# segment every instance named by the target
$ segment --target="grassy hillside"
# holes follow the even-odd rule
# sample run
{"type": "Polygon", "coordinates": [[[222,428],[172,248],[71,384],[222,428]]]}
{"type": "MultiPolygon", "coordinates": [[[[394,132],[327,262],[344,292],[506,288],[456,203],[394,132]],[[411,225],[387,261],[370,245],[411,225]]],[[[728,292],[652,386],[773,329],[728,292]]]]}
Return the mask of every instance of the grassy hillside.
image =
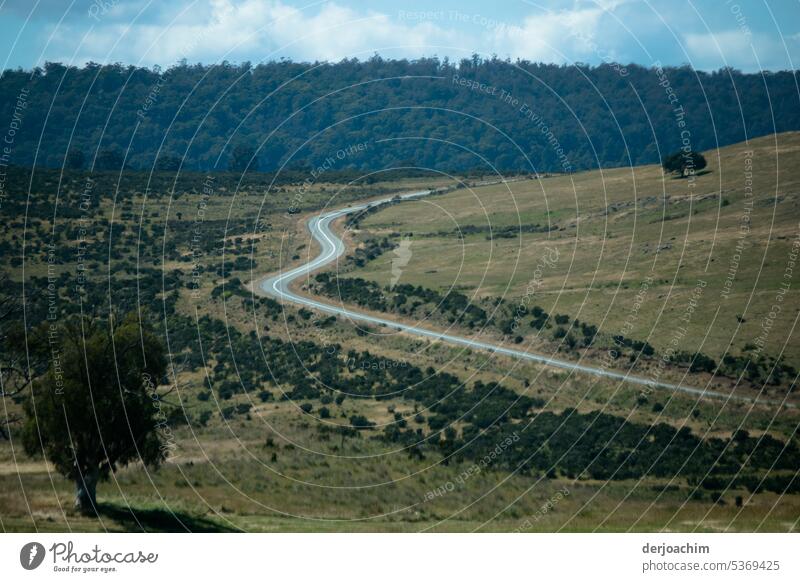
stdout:
{"type": "MultiPolygon", "coordinates": [[[[172,186],[171,175],[148,183],[148,173],[67,173],[60,188],[58,171],[36,171],[28,196],[29,174],[18,169],[9,180],[12,196],[0,208],[0,216],[12,227],[3,234],[3,298],[25,299],[26,318],[0,319],[5,359],[25,345],[6,334],[24,323],[29,348],[55,302],[59,320],[85,310],[100,315],[141,309],[170,351],[170,376],[158,387],[174,445],[169,462],[154,472],[134,463],[99,486],[100,521],[77,515],[71,509],[73,486],[39,457],[28,457],[20,447],[20,416],[27,392],[3,399],[3,436],[0,437],[0,527],[6,531],[553,531],[621,530],[786,531],[796,528],[799,514],[797,408],[697,399],[686,394],[645,393],[639,388],[324,318],[308,311],[253,298],[245,285],[253,279],[314,255],[304,221],[325,205],[334,207],[368,197],[449,184],[451,180],[429,177],[350,185],[349,177],[308,187],[299,178],[269,190],[261,178],[237,191],[236,181],[218,176],[207,186],[207,175],[189,174],[172,186]]],[[[463,188],[425,201],[396,205],[361,220],[361,229],[347,234],[363,242],[362,251],[341,263],[348,276],[388,283],[390,247],[370,257],[375,240],[413,233],[410,258],[398,281],[477,294],[476,304],[490,306],[496,296],[511,301],[524,295],[543,246],[559,246],[559,260],[543,271],[534,302],[603,328],[624,318],[611,308],[631,299],[644,268],[678,272],[676,284],[656,283],[630,337],[648,337],[638,329],[660,330],[647,340],[658,346],[664,331],[649,322],[657,307],[685,298],[697,275],[676,266],[677,228],[719,209],[722,224],[733,208],[742,208],[741,177],[728,177],[722,200],[695,202],[684,218],[686,180],[665,180],[672,220],[653,221],[665,212],[663,202],[624,203],[635,183],[662,184],[659,169],[605,172],[606,194],[597,173],[512,182],[505,187],[463,188]],[[644,253],[642,228],[664,228],[673,248],[644,253]],[[529,224],[521,236],[487,237],[484,226],[529,224]],[[466,245],[468,259],[453,281],[454,249],[466,245]],[[457,225],[472,228],[463,241],[449,232],[457,225]],[[481,255],[489,268],[481,282],[481,255]],[[483,199],[487,215],[473,211],[483,199]]],[[[774,222],[790,238],[796,188],[780,183],[785,192],[774,222]]],[[[699,177],[695,190],[722,175],[710,155],[710,173],[699,177]]],[[[717,236],[711,265],[727,261],[717,254],[729,249],[717,236]]],[[[688,235],[696,264],[706,247],[688,235]]],[[[776,321],[770,340],[790,337],[776,321]]],[[[729,301],[740,301],[743,291],[738,279],[729,301]]],[[[707,304],[697,308],[695,321],[705,321],[707,304]]],[[[718,291],[710,278],[702,301],[718,291]]],[[[753,173],[768,175],[765,161],[753,173]]],[[[674,320],[675,306],[661,318],[674,320]]]]}
{"type": "MultiPolygon", "coordinates": [[[[800,364],[800,346],[794,327],[800,306],[800,296],[792,290],[784,295],[778,317],[769,317],[782,283],[798,286],[791,273],[792,250],[800,235],[800,133],[785,133],[705,153],[709,166],[693,180],[664,176],[658,165],[516,181],[497,186],[466,188],[434,198],[407,203],[373,214],[360,223],[362,241],[398,233],[410,239],[410,257],[398,281],[442,291],[456,290],[476,300],[501,297],[513,304],[526,296],[549,312],[565,314],[597,325],[602,332],[616,334],[627,327],[626,336],[648,341],[658,349],[665,349],[685,323],[688,331],[680,343],[683,350],[704,352],[719,360],[725,353],[739,356],[754,352],[761,338],[764,353],[800,364]],[[648,290],[637,299],[646,280],[648,290]],[[688,322],[680,320],[691,310],[688,322]]],[[[342,276],[365,278],[386,286],[391,282],[393,253],[389,252],[342,276]]]]}

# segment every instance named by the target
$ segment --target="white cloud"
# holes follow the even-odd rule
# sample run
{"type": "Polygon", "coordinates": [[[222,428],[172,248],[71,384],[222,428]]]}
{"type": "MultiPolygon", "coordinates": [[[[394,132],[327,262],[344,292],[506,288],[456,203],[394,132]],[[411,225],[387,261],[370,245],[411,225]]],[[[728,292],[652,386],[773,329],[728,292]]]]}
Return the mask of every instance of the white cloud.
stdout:
{"type": "Polygon", "coordinates": [[[520,25],[508,27],[498,27],[493,31],[491,40],[492,50],[499,53],[522,57],[532,61],[555,62],[562,62],[579,59],[584,56],[593,56],[600,21],[605,13],[604,8],[578,8],[578,9],[549,12],[528,16],[520,25]]]}
{"type": "Polygon", "coordinates": [[[744,70],[775,69],[789,69],[792,65],[796,68],[800,59],[800,42],[792,37],[784,37],[785,45],[779,38],[737,29],[713,33],[688,33],[683,36],[687,52],[691,59],[690,64],[699,69],[716,69],[727,65],[744,70]]]}
{"type": "MultiPolygon", "coordinates": [[[[299,10],[279,0],[197,0],[176,10],[170,5],[155,5],[138,18],[129,4],[124,11],[108,11],[91,29],[77,52],[76,65],[88,61],[166,65],[184,58],[191,62],[215,62],[225,59],[233,61],[271,59],[288,56],[298,60],[338,60],[345,57],[368,56],[373,53],[414,57],[437,54],[459,57],[475,52],[494,53],[538,61],[563,62],[593,55],[594,39],[605,11],[629,0],[602,0],[599,6],[594,0],[571,9],[539,12],[524,19],[521,24],[474,20],[471,25],[478,30],[478,36],[451,20],[403,20],[375,11],[360,12],[334,2],[318,5],[308,10],[299,10]]],[[[69,60],[86,30],[81,23],[69,22],[46,32],[54,35],[44,60],[69,60]]]]}
{"type": "MultiPolygon", "coordinates": [[[[161,12],[155,22],[120,21],[102,22],[89,33],[78,53],[77,62],[92,60],[100,62],[117,61],[151,64],[168,64],[184,58],[190,61],[214,62],[220,60],[256,60],[290,56],[303,60],[335,60],[354,55],[366,56],[376,51],[389,52],[386,47],[405,47],[402,54],[419,55],[436,53],[432,47],[459,43],[458,35],[429,22],[406,23],[394,22],[388,15],[370,11],[363,14],[335,3],[326,3],[314,12],[302,11],[276,0],[267,2],[256,0],[205,0],[191,5],[191,9],[179,14],[161,12]],[[197,14],[208,14],[206,18],[198,19],[197,14]]],[[[65,60],[74,50],[77,39],[83,35],[71,23],[54,31],[53,53],[47,58],[65,60]]]]}
{"type": "MultiPolygon", "coordinates": [[[[687,17],[686,10],[676,9],[672,0],[524,0],[525,12],[514,20],[506,7],[465,0],[459,10],[437,9],[437,2],[431,2],[427,17],[408,17],[404,10],[354,8],[351,0],[184,0],[161,2],[154,0],[77,0],[61,23],[57,0],[41,0],[43,8],[35,19],[39,47],[46,47],[42,60],[70,61],[78,65],[87,61],[169,65],[183,58],[191,62],[250,61],[287,57],[297,60],[338,60],[345,57],[366,57],[377,51],[388,57],[448,56],[457,60],[474,52],[547,62],[651,62],[655,58],[675,64],[688,59],[699,69],[714,69],[727,63],[746,70],[788,68],[790,63],[780,37],[761,26],[755,12],[751,12],[747,32],[728,22],[711,21],[712,26],[730,28],[714,34],[705,31],[705,23],[687,17]],[[88,11],[103,6],[96,18],[87,16],[88,11]],[[302,2],[312,2],[304,9],[295,8],[302,2]],[[676,42],[673,31],[682,31],[676,42]]],[[[800,58],[800,34],[784,37],[795,64],[800,58]]],[[[9,0],[11,13],[21,13],[26,4],[21,0],[9,0]]],[[[33,45],[25,54],[38,55],[41,49],[33,45]]]]}

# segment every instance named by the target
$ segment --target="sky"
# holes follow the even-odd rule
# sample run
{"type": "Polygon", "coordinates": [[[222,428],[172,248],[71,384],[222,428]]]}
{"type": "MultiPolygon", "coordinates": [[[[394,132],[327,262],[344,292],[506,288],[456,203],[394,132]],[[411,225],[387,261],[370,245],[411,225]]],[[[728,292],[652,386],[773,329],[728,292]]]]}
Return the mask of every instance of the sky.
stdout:
{"type": "Polygon", "coordinates": [[[700,70],[713,70],[726,66],[746,71],[795,69],[800,61],[800,0],[399,0],[392,1],[342,0],[329,1],[263,0],[0,0],[0,68],[30,68],[52,61],[81,65],[89,61],[167,67],[185,59],[189,63],[258,62],[287,58],[297,61],[338,61],[344,58],[368,58],[377,53],[386,58],[446,57],[455,61],[473,54],[551,63],[621,63],[677,65],[689,64],[700,70]]]}

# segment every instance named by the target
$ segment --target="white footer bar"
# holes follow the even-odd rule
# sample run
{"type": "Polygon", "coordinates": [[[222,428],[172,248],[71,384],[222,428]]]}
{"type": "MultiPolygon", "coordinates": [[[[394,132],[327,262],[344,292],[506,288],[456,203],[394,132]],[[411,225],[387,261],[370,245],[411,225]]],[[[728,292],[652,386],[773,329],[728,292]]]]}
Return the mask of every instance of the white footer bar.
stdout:
{"type": "Polygon", "coordinates": [[[267,580],[317,580],[351,582],[376,579],[381,582],[502,580],[662,580],[800,580],[800,538],[795,534],[45,534],[1,534],[0,539],[0,569],[3,580],[87,579],[122,580],[207,580],[230,581],[256,578],[267,580]]]}

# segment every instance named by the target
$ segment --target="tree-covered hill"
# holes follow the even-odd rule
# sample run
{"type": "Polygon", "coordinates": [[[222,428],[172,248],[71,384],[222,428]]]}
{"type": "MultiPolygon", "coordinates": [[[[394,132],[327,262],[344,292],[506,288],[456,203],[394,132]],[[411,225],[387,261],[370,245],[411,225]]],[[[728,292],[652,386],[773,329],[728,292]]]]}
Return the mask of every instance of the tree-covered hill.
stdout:
{"type": "Polygon", "coordinates": [[[450,171],[493,164],[502,170],[559,171],[657,162],[687,143],[693,150],[704,150],[771,133],[800,129],[800,98],[795,72],[745,74],[731,69],[706,74],[687,67],[658,69],[638,66],[564,66],[472,58],[456,64],[429,58],[411,62],[375,58],[366,61],[348,60],[337,63],[274,62],[258,65],[179,65],[160,71],[121,65],[72,67],[52,63],[33,71],[5,71],[0,79],[0,120],[16,120],[8,164],[63,166],[70,148],[75,150],[68,163],[114,169],[125,156],[127,165],[148,168],[160,157],[160,167],[173,169],[182,158],[186,169],[244,168],[254,147],[258,149],[255,167],[271,171],[286,162],[294,169],[317,167],[329,160],[328,169],[375,169],[399,165],[418,165],[450,171]]]}

